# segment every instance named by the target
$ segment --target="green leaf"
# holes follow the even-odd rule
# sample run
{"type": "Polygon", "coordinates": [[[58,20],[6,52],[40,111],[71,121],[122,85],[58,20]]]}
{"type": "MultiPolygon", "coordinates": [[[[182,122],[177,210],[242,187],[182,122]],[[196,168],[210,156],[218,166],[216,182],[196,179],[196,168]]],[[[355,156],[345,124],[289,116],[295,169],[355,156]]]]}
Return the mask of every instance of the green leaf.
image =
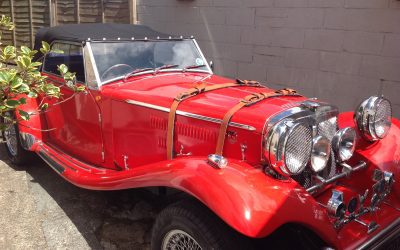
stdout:
{"type": "Polygon", "coordinates": [[[31,65],[33,67],[37,67],[42,65],[42,63],[40,62],[32,62],[31,65]]]}
{"type": "Polygon", "coordinates": [[[47,54],[50,50],[50,46],[47,42],[43,41],[42,42],[42,48],[40,50],[43,54],[47,54]]]}
{"type": "Polygon", "coordinates": [[[86,87],[81,85],[82,86],[77,86],[76,91],[78,92],[82,92],[86,90],[86,87]]]}
{"type": "Polygon", "coordinates": [[[4,82],[5,83],[9,81],[7,81],[8,77],[7,76],[8,72],[6,71],[0,71],[0,82],[4,82]]]}
{"type": "Polygon", "coordinates": [[[40,107],[41,110],[46,110],[48,107],[49,106],[48,103],[43,103],[40,107]]]}
{"type": "Polygon", "coordinates": [[[17,100],[7,100],[5,104],[6,106],[10,108],[14,108],[19,105],[19,101],[17,100]]]}
{"type": "Polygon", "coordinates": [[[34,92],[29,92],[28,95],[29,98],[37,98],[38,96],[38,94],[34,92]]]}
{"type": "Polygon", "coordinates": [[[26,55],[30,55],[31,51],[28,47],[24,46],[21,46],[21,52],[26,55]]]}
{"type": "Polygon", "coordinates": [[[9,55],[14,54],[16,49],[14,48],[16,47],[10,46],[6,46],[4,49],[3,53],[9,55]]]}
{"type": "Polygon", "coordinates": [[[19,88],[23,83],[23,80],[20,78],[16,78],[12,81],[11,86],[14,90],[15,89],[19,88]]]}
{"type": "Polygon", "coordinates": [[[64,64],[62,64],[58,66],[58,69],[61,74],[64,75],[68,72],[68,67],[64,64]]]}
{"type": "Polygon", "coordinates": [[[30,119],[30,114],[27,112],[19,109],[18,112],[22,119],[26,121],[30,119]]]}
{"type": "Polygon", "coordinates": [[[14,78],[16,74],[15,71],[11,71],[11,70],[9,71],[0,71],[0,82],[7,83],[11,82],[14,78]]]}
{"type": "Polygon", "coordinates": [[[24,67],[29,67],[31,64],[31,58],[28,56],[22,56],[22,60],[24,65],[26,66],[24,67]]]}
{"type": "Polygon", "coordinates": [[[20,104],[26,104],[26,98],[21,98],[18,100],[20,104]]]}

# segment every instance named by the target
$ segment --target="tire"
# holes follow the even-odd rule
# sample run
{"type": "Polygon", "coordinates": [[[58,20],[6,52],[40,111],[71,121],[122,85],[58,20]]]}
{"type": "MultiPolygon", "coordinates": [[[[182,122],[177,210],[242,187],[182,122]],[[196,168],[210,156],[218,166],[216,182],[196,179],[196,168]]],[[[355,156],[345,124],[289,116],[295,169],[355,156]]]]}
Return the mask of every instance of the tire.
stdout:
{"type": "Polygon", "coordinates": [[[8,155],[9,159],[13,164],[18,165],[22,165],[27,163],[31,160],[33,159],[33,153],[24,149],[21,144],[20,139],[19,133],[19,129],[17,124],[12,124],[14,125],[11,125],[3,131],[2,135],[5,142],[4,145],[8,155]]]}
{"type": "Polygon", "coordinates": [[[244,237],[230,228],[214,214],[203,205],[196,201],[190,200],[183,200],[169,206],[162,211],[158,216],[152,229],[151,250],[178,249],[188,249],[192,250],[201,249],[249,249],[249,245],[245,246],[245,242],[244,237]]]}

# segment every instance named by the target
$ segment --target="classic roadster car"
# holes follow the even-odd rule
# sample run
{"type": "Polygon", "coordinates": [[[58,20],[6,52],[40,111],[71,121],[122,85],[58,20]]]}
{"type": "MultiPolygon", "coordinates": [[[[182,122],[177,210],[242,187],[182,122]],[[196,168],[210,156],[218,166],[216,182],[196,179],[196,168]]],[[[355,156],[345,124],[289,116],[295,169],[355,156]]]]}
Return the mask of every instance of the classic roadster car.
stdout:
{"type": "MultiPolygon", "coordinates": [[[[158,216],[154,225],[151,242],[153,249],[244,249],[270,247],[275,244],[273,248],[333,248],[337,249],[376,248],[399,243],[400,225],[400,121],[392,118],[390,101],[380,96],[367,97],[353,112],[340,113],[336,107],[314,98],[307,98],[291,89],[273,90],[255,81],[227,79],[214,74],[194,38],[162,34],[142,25],[96,24],[79,24],[40,29],[36,37],[36,48],[44,41],[65,53],[51,52],[41,59],[43,63],[41,71],[51,82],[60,86],[64,102],[53,106],[41,115],[36,115],[5,132],[6,147],[12,161],[19,165],[27,159],[28,150],[35,152],[63,178],[79,187],[95,190],[112,190],[154,187],[174,199],[158,216]],[[72,72],[76,72],[77,84],[86,86],[86,91],[77,93],[63,84],[57,65],[64,63],[72,72]]],[[[28,100],[23,110],[37,110],[41,98],[28,100]]]]}

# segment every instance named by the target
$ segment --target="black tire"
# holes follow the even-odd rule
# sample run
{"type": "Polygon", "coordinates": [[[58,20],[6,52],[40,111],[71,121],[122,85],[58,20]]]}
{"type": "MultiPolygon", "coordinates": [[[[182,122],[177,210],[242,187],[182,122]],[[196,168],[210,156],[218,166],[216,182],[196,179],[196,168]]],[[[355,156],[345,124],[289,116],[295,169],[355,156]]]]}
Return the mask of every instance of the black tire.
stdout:
{"type": "MultiPolygon", "coordinates": [[[[183,200],[166,207],[158,216],[152,229],[151,248],[153,250],[168,249],[170,248],[163,248],[163,244],[173,237],[169,236],[180,232],[184,232],[198,243],[202,249],[227,249],[231,250],[236,249],[249,249],[249,245],[245,245],[245,237],[234,231],[229,227],[207,208],[198,202],[193,200],[183,200]]],[[[196,248],[189,247],[177,248],[178,249],[198,249],[196,248]]]]}
{"type": "Polygon", "coordinates": [[[19,129],[17,124],[13,124],[15,125],[11,125],[15,131],[15,135],[16,145],[14,149],[11,149],[9,143],[7,143],[6,135],[7,131],[3,131],[2,134],[4,142],[5,142],[4,145],[9,158],[12,164],[19,165],[23,165],[27,163],[33,159],[33,153],[24,149],[21,144],[19,133],[19,129]]]}

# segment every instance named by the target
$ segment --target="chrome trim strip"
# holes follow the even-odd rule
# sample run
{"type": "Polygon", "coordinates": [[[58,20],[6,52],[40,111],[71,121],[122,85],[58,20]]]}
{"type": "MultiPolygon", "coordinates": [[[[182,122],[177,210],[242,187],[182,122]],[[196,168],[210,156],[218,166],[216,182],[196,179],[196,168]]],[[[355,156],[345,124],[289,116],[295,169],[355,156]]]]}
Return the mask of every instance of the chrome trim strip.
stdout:
{"type": "MultiPolygon", "coordinates": [[[[179,115],[192,118],[211,122],[220,124],[223,121],[220,119],[218,119],[187,112],[178,110],[175,114],[179,115]]],[[[168,113],[170,112],[170,108],[168,108],[160,106],[142,102],[133,100],[126,100],[127,103],[130,104],[139,106],[153,109],[168,113]]],[[[256,129],[255,127],[248,125],[239,123],[231,122],[229,124],[230,126],[239,128],[251,131],[255,131],[256,129]]]]}
{"type": "Polygon", "coordinates": [[[379,249],[386,243],[392,240],[397,236],[400,234],[400,218],[398,218],[392,223],[366,242],[359,246],[357,249],[379,249]]]}
{"type": "Polygon", "coordinates": [[[97,89],[101,87],[102,84],[101,81],[98,70],[94,57],[90,42],[86,42],[85,46],[87,46],[89,53],[89,57],[91,61],[92,65],[95,75],[97,81],[97,85],[98,85],[97,89]]]}
{"type": "Polygon", "coordinates": [[[53,159],[47,154],[46,154],[44,150],[40,150],[37,154],[54,170],[58,173],[61,174],[63,174],[65,170],[65,168],[63,166],[53,159]]]}
{"type": "MultiPolygon", "coordinates": [[[[153,69],[149,69],[149,70],[132,75],[132,77],[135,76],[139,76],[143,75],[148,74],[152,77],[157,76],[157,75],[158,74],[154,75],[154,71],[153,69]]],[[[159,73],[185,73],[181,71],[183,70],[181,69],[166,69],[164,70],[160,70],[159,73]]],[[[102,86],[107,84],[113,82],[124,79],[125,76],[119,76],[103,82],[102,81],[102,86]]],[[[188,69],[190,70],[186,70],[186,72],[194,72],[198,73],[211,74],[210,72],[204,70],[192,69],[188,69]]]]}
{"type": "Polygon", "coordinates": [[[197,48],[197,49],[200,54],[200,56],[201,56],[204,63],[207,67],[208,71],[208,73],[213,74],[213,71],[210,66],[203,53],[201,49],[200,48],[199,44],[197,43],[196,39],[192,39],[194,43],[197,48]]]}

